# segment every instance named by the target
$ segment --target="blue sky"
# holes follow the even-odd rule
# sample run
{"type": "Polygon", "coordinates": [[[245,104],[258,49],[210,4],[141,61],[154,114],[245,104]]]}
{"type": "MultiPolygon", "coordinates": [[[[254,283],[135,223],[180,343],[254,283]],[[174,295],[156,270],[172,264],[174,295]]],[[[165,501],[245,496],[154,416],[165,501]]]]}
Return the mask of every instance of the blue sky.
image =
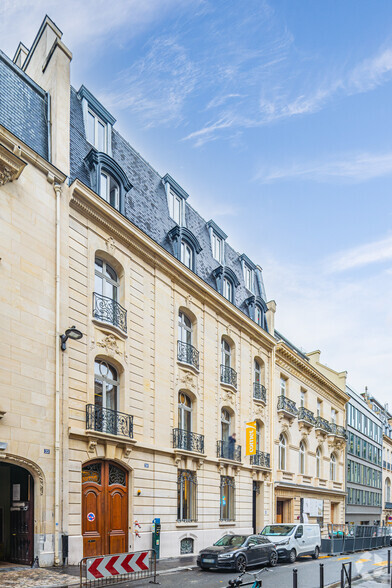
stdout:
{"type": "Polygon", "coordinates": [[[335,370],[348,370],[350,383],[359,393],[366,387],[384,403],[391,399],[392,367],[392,206],[391,201],[392,169],[391,105],[392,99],[392,5],[391,1],[322,0],[148,0],[77,1],[3,0],[0,4],[0,36],[2,49],[12,56],[20,39],[29,47],[46,12],[64,33],[63,39],[73,53],[72,82],[77,89],[83,82],[117,118],[116,127],[162,175],[168,171],[190,195],[190,203],[208,219],[212,217],[229,236],[230,243],[263,267],[267,297],[277,301],[276,325],[288,338],[307,351],[320,348],[322,360],[335,370]]]}

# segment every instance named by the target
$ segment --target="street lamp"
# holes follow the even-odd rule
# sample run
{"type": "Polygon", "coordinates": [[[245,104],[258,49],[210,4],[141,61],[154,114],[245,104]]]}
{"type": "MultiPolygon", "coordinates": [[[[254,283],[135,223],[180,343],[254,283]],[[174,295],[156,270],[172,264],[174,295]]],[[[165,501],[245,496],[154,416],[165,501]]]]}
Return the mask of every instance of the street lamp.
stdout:
{"type": "Polygon", "coordinates": [[[66,330],[64,334],[60,335],[61,345],[61,350],[65,351],[66,349],[66,342],[69,338],[75,340],[79,340],[81,339],[83,335],[81,331],[79,330],[74,326],[72,326],[72,327],[66,330]]]}

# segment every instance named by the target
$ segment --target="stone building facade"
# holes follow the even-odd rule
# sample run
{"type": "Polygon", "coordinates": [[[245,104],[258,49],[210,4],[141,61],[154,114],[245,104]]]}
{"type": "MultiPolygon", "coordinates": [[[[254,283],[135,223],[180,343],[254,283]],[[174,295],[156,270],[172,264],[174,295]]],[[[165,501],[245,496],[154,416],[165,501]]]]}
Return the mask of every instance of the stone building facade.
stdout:
{"type": "Polygon", "coordinates": [[[275,303],[266,299],[261,268],[246,255],[233,251],[223,230],[212,219],[206,222],[189,204],[187,192],[168,174],[160,175],[115,130],[115,117],[83,86],[77,91],[70,84],[71,53],[63,43],[60,29],[46,16],[30,50],[20,44],[13,61],[0,53],[1,104],[0,109],[0,186],[3,250],[0,270],[4,286],[0,312],[7,336],[1,347],[3,386],[0,393],[0,473],[4,481],[0,504],[6,522],[0,542],[0,558],[21,561],[20,551],[29,546],[26,562],[38,555],[41,565],[62,562],[62,536],[68,536],[68,563],[77,563],[82,556],[150,548],[153,518],[161,520],[161,558],[197,551],[228,532],[253,532],[281,517],[286,521],[311,518],[317,506],[321,525],[344,520],[344,453],[342,445],[346,395],[327,374],[274,330],[275,303]],[[256,422],[256,455],[245,456],[245,422],[256,422]],[[27,522],[28,533],[11,546],[12,527],[19,520],[27,522]],[[280,463],[280,436],[286,439],[286,464],[280,463]],[[322,420],[317,419],[317,401],[323,402],[322,420]],[[301,443],[305,447],[304,468],[299,457],[301,443]],[[333,474],[328,468],[331,454],[336,458],[333,474]],[[287,383],[287,396],[282,394],[282,377],[287,383]],[[306,402],[301,406],[301,394],[306,390],[306,402]],[[296,401],[300,412],[290,411],[296,401]]]}

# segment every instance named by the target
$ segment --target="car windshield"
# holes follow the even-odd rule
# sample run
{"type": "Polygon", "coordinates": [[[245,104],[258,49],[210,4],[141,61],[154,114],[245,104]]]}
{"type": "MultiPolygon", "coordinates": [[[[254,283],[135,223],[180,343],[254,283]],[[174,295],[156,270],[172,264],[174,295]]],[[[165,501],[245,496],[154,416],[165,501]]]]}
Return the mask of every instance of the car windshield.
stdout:
{"type": "Polygon", "coordinates": [[[245,541],[247,537],[246,536],[236,535],[226,535],[217,541],[214,545],[219,546],[230,546],[234,547],[241,546],[245,541]]]}
{"type": "Polygon", "coordinates": [[[265,527],[261,533],[261,535],[274,536],[285,536],[290,535],[293,531],[295,527],[294,525],[270,525],[265,527]]]}

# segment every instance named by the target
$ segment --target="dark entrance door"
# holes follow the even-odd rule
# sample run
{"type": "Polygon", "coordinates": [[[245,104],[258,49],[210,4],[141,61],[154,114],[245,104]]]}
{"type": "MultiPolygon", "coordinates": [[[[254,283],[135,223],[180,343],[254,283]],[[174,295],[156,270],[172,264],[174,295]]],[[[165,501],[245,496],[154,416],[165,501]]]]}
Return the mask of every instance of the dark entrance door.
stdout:
{"type": "Polygon", "coordinates": [[[279,500],[277,500],[276,518],[276,522],[279,523],[283,523],[283,512],[284,502],[279,500]]]}
{"type": "Polygon", "coordinates": [[[259,493],[260,495],[260,489],[259,482],[255,481],[253,481],[253,490],[252,503],[253,503],[252,510],[252,519],[253,533],[257,535],[257,528],[256,530],[257,522],[257,497],[259,493]]]}
{"type": "Polygon", "coordinates": [[[103,461],[94,461],[83,466],[82,473],[82,525],[84,557],[104,554],[119,553],[127,551],[128,537],[128,474],[122,467],[115,463],[103,461]]]}
{"type": "Polygon", "coordinates": [[[34,557],[34,484],[32,475],[22,467],[1,463],[0,469],[0,560],[20,564],[31,565],[34,557]]]}

